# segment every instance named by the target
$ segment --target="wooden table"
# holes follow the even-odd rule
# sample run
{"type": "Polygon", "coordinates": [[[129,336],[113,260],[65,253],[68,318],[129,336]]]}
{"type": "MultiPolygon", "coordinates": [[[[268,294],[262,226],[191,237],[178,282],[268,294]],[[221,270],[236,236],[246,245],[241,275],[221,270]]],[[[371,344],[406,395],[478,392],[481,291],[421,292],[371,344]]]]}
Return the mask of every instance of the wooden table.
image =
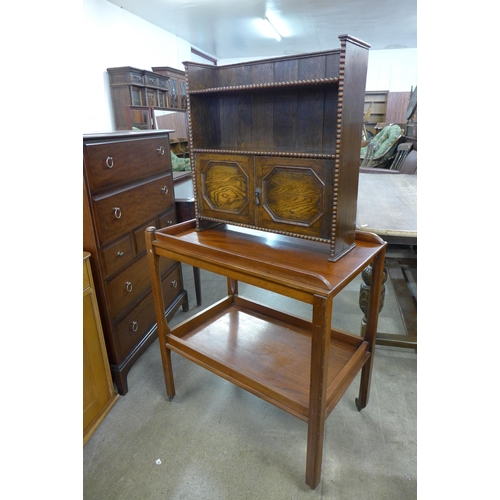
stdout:
{"type": "Polygon", "coordinates": [[[417,245],[417,176],[400,174],[395,175],[387,174],[374,174],[360,173],[359,178],[359,183],[357,209],[357,225],[359,229],[377,234],[389,243],[412,245],[417,245]]]}
{"type": "MultiPolygon", "coordinates": [[[[400,174],[374,174],[362,173],[359,177],[359,184],[357,210],[357,224],[359,229],[375,233],[390,244],[405,245],[412,246],[417,244],[417,176],[400,174]]],[[[405,332],[399,335],[377,332],[377,344],[401,347],[417,348],[417,319],[416,302],[409,289],[405,273],[417,269],[416,255],[409,258],[401,257],[389,247],[386,254],[386,271],[390,278],[395,290],[396,296],[403,320],[405,332]]],[[[369,276],[364,272],[363,277],[369,280],[369,276]]],[[[360,296],[360,305],[363,300],[360,296]]]]}
{"type": "Polygon", "coordinates": [[[308,426],[306,469],[306,483],[314,490],[320,482],[325,420],[359,372],[361,371],[359,397],[355,400],[359,411],[368,403],[374,346],[376,337],[386,243],[374,234],[356,232],[356,247],[334,263],[328,261],[329,249],[325,244],[225,225],[197,232],[193,220],[156,231],[152,226],[146,230],[146,246],[149,259],[158,326],[158,332],[167,394],[170,400],[175,394],[174,378],[170,356],[173,351],[306,422],[308,426]],[[193,317],[170,329],[165,318],[159,269],[159,257],[169,258],[227,277],[227,296],[193,317]],[[367,323],[363,337],[331,328],[333,298],[370,264],[372,269],[372,285],[368,298],[367,323]],[[309,321],[238,296],[238,280],[312,305],[312,317],[309,321]]]}

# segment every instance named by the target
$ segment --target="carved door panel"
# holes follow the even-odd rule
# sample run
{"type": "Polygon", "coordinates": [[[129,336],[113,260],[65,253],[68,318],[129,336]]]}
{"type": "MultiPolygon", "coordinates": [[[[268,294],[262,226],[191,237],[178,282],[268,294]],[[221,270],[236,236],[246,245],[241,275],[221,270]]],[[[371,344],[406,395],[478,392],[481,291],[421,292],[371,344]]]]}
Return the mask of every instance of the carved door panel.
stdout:
{"type": "Polygon", "coordinates": [[[260,198],[258,207],[256,225],[263,228],[321,238],[329,239],[331,235],[332,205],[333,161],[302,158],[256,157],[256,190],[260,190],[260,198]]]}
{"type": "Polygon", "coordinates": [[[236,223],[255,225],[254,208],[254,161],[252,156],[242,155],[196,154],[196,167],[197,185],[199,186],[198,201],[200,216],[221,219],[236,223]]]}

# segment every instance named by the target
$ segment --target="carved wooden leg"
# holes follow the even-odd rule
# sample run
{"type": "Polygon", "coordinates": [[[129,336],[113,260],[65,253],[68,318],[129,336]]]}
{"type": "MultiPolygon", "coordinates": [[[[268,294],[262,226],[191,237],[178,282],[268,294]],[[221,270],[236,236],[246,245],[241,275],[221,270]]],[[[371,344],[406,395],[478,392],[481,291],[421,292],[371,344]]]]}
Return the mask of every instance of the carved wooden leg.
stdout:
{"type": "MultiPolygon", "coordinates": [[[[364,297],[363,304],[366,308],[364,322],[365,320],[363,335],[364,339],[369,345],[368,349],[371,353],[370,357],[362,368],[360,386],[359,397],[356,401],[356,406],[359,411],[367,406],[369,396],[376,338],[379,313],[383,306],[383,299],[385,292],[385,288],[384,284],[387,278],[387,273],[384,267],[385,257],[385,248],[384,251],[380,252],[367,272],[363,271],[365,275],[363,279],[369,286],[368,297],[364,297]]],[[[360,307],[361,305],[361,296],[360,298],[360,307]]]]}
{"type": "Polygon", "coordinates": [[[308,420],[308,434],[306,468],[306,483],[312,490],[317,487],[321,479],[321,473],[323,452],[324,428],[326,417],[326,396],[329,352],[331,329],[332,301],[323,297],[315,296],[313,306],[312,331],[309,411],[308,420]]]}
{"type": "MultiPolygon", "coordinates": [[[[361,325],[361,335],[364,336],[366,331],[367,316],[368,308],[372,279],[372,264],[362,271],[361,277],[362,275],[363,282],[360,286],[359,303],[360,308],[364,314],[361,325]]],[[[381,292],[379,313],[382,311],[384,304],[386,288],[385,283],[387,280],[388,273],[386,268],[384,266],[383,272],[381,292]]]]}

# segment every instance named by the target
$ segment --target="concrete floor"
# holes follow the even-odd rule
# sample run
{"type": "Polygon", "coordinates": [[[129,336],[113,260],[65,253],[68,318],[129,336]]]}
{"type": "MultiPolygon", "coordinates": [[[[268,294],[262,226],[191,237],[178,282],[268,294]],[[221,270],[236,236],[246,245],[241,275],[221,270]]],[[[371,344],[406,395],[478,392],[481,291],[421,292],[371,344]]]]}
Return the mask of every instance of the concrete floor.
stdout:
{"type": "MultiPolygon", "coordinates": [[[[87,500],[138,500],[157,499],[180,500],[298,500],[311,498],[345,500],[409,500],[417,498],[417,354],[412,350],[377,346],[369,404],[361,413],[356,410],[354,399],[358,396],[359,377],[355,380],[326,421],[322,481],[314,492],[305,483],[307,424],[173,353],[173,365],[177,394],[171,403],[166,398],[159,348],[157,340],[135,364],[128,376],[129,392],[120,398],[83,450],[83,498],[87,500]]],[[[334,301],[334,326],[359,333],[361,314],[357,303],[360,280],[349,285],[334,301]]],[[[240,283],[240,293],[306,317],[310,314],[309,306],[240,283]]],[[[388,333],[403,333],[403,327],[391,285],[388,281],[385,305],[380,317],[379,330],[388,333]]],[[[220,277],[202,271],[203,307],[219,299],[225,292],[225,283],[220,277]]],[[[195,304],[192,268],[183,266],[184,278],[190,301],[190,312],[176,312],[172,325],[201,310],[195,304]]]]}

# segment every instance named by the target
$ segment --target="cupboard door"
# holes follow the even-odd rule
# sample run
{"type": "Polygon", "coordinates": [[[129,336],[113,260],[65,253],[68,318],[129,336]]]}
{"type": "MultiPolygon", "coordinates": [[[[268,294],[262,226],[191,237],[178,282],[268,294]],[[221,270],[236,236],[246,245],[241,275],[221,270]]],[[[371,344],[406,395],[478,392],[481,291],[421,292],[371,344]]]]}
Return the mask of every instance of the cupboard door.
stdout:
{"type": "Polygon", "coordinates": [[[215,218],[245,224],[254,224],[255,189],[254,184],[254,163],[253,156],[224,154],[196,154],[196,168],[197,184],[200,190],[197,194],[198,198],[198,204],[201,217],[215,218]]]}
{"type": "Polygon", "coordinates": [[[334,164],[332,160],[323,160],[303,158],[256,157],[256,177],[258,181],[256,188],[261,190],[261,200],[256,215],[256,226],[264,228],[284,232],[288,232],[330,240],[331,233],[333,174],[334,164]]]}

